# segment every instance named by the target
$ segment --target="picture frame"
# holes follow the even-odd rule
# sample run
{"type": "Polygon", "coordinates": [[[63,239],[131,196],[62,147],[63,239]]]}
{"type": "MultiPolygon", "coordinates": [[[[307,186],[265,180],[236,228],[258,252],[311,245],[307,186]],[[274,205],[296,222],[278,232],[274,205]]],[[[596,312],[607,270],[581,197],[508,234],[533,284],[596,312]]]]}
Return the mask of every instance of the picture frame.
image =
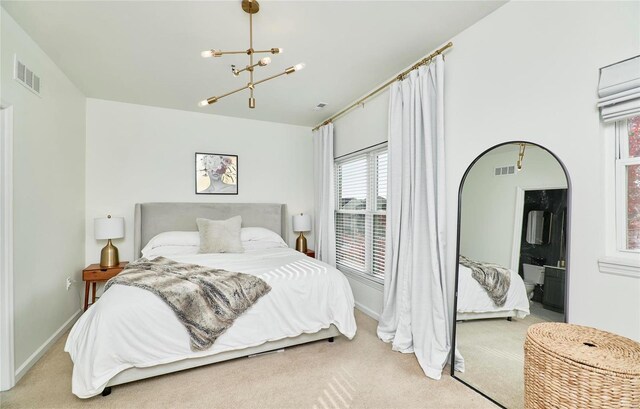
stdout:
{"type": "Polygon", "coordinates": [[[238,177],[238,155],[196,152],[195,155],[195,194],[224,195],[237,195],[239,190],[238,177]]]}

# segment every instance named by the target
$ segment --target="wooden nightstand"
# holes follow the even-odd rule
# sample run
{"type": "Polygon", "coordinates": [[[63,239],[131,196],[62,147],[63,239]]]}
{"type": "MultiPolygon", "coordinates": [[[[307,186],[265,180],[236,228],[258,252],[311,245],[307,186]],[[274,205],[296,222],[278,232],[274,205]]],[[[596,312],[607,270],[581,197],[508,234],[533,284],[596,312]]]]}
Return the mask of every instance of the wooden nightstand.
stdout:
{"type": "Polygon", "coordinates": [[[117,267],[103,268],[98,264],[93,264],[87,267],[83,271],[82,278],[85,283],[85,289],[84,310],[86,311],[89,305],[88,301],[90,285],[92,284],[92,305],[95,301],[96,295],[96,288],[97,282],[104,282],[117,275],[124,269],[128,262],[121,262],[117,267]]]}
{"type": "Polygon", "coordinates": [[[306,249],[308,250],[303,254],[305,254],[310,257],[313,258],[315,258],[315,251],[310,249],[306,249]]]}

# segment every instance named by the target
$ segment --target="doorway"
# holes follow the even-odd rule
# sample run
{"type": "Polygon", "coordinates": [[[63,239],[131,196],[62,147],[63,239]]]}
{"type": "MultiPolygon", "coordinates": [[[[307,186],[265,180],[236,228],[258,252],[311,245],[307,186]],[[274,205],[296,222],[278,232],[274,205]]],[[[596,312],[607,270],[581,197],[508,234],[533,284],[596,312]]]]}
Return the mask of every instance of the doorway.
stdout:
{"type": "Polygon", "coordinates": [[[15,384],[14,340],[13,265],[13,218],[12,207],[13,197],[12,193],[13,173],[12,159],[13,155],[13,107],[0,103],[0,391],[11,389],[15,384]]]}
{"type": "MultiPolygon", "coordinates": [[[[549,200],[539,200],[538,196],[544,192],[562,192],[560,200],[553,200],[553,202],[560,202],[564,211],[566,209],[567,199],[567,187],[559,185],[518,187],[516,193],[515,215],[510,268],[522,275],[522,268],[523,260],[521,260],[522,250],[522,243],[526,238],[527,232],[525,227],[528,223],[529,210],[550,210],[549,200]],[[537,203],[533,207],[532,203],[537,203]]],[[[566,232],[566,218],[563,213],[559,215],[556,209],[554,209],[553,222],[549,223],[552,219],[547,219],[543,226],[547,228],[553,227],[553,223],[561,223],[563,227],[562,232],[566,232]]],[[[556,255],[557,258],[566,258],[566,253],[556,255]]],[[[563,243],[563,247],[565,251],[564,242],[567,238],[563,235],[560,239],[563,243]]],[[[544,229],[543,237],[547,237],[548,230],[544,229]]]]}

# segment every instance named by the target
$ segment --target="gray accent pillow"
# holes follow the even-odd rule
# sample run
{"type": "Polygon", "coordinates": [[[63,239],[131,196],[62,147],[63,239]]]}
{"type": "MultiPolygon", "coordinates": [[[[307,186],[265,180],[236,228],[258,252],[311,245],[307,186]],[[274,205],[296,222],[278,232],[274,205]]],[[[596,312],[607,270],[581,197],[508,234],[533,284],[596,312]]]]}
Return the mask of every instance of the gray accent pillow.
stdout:
{"type": "Polygon", "coordinates": [[[212,220],[201,218],[196,218],[200,239],[200,246],[199,253],[240,253],[245,252],[240,237],[242,220],[241,216],[236,216],[226,220],[212,220]]]}

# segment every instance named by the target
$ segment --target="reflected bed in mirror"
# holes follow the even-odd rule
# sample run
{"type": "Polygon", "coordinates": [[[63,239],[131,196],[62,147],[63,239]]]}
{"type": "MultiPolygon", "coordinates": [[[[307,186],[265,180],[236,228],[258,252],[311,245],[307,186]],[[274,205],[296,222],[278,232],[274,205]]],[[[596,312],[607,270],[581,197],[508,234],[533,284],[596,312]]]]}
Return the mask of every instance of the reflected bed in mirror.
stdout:
{"type": "Polygon", "coordinates": [[[458,243],[458,263],[456,278],[455,318],[453,336],[453,345],[457,352],[456,365],[451,375],[503,407],[524,408],[524,343],[528,327],[536,323],[552,321],[565,322],[566,259],[568,180],[563,166],[554,155],[544,148],[527,142],[509,142],[487,150],[470,165],[461,183],[459,194],[458,243]]]}

